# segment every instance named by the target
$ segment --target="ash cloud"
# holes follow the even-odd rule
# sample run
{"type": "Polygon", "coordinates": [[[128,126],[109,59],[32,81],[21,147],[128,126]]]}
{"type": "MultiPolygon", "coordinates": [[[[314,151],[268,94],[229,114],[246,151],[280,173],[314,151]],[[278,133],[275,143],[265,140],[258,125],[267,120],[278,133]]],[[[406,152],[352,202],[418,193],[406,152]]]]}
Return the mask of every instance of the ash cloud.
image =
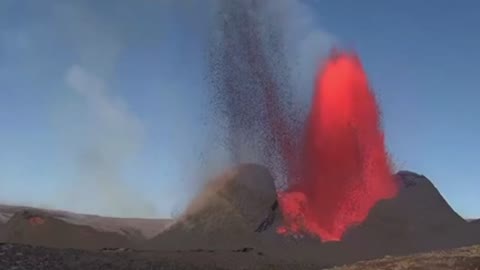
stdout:
{"type": "Polygon", "coordinates": [[[267,165],[274,173],[281,186],[288,171],[286,159],[291,155],[298,153],[295,149],[300,138],[311,94],[315,69],[334,43],[334,37],[327,32],[315,26],[312,14],[303,2],[295,0],[273,1],[238,0],[234,1],[216,1],[217,12],[215,28],[212,34],[209,58],[210,62],[209,77],[212,86],[210,94],[215,114],[215,121],[223,127],[225,135],[220,141],[228,152],[232,163],[245,162],[255,162],[267,165]]]}

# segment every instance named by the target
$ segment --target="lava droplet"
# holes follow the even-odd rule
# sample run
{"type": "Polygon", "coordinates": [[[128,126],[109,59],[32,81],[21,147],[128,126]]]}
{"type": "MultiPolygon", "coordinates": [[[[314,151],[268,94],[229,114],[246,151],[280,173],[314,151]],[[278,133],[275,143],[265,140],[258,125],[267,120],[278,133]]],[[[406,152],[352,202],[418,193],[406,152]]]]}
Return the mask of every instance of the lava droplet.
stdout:
{"type": "Polygon", "coordinates": [[[300,158],[300,174],[296,180],[291,182],[287,191],[279,195],[280,204],[285,217],[285,226],[277,230],[281,234],[306,232],[318,236],[324,241],[339,241],[348,228],[365,220],[371,208],[380,200],[396,196],[397,188],[392,177],[392,172],[384,142],[384,135],[381,127],[380,116],[375,97],[369,86],[368,80],[358,57],[354,53],[336,52],[329,59],[317,75],[312,104],[306,123],[300,158]]]}

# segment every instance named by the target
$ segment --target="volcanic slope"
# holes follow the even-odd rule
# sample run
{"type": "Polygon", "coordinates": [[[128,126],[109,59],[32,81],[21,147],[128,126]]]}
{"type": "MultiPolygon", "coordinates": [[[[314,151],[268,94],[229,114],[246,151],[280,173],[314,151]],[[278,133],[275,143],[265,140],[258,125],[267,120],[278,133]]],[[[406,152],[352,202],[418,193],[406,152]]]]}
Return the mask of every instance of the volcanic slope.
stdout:
{"type": "Polygon", "coordinates": [[[273,177],[267,169],[259,165],[247,164],[237,166],[209,182],[199,194],[191,203],[184,214],[172,226],[150,241],[152,246],[156,248],[231,248],[242,247],[265,241],[282,238],[275,231],[276,227],[280,225],[282,218],[276,203],[277,196],[273,177]]]}
{"type": "Polygon", "coordinates": [[[322,243],[317,239],[307,236],[294,238],[276,235],[275,229],[282,223],[282,216],[278,209],[272,211],[272,203],[276,198],[273,179],[265,168],[255,165],[242,165],[213,180],[192,203],[186,214],[171,227],[152,241],[157,247],[164,249],[181,249],[188,248],[211,249],[246,247],[255,247],[272,258],[294,261],[299,260],[307,263],[336,265],[368,259],[378,258],[388,255],[401,255],[480,244],[480,230],[477,226],[466,221],[451,208],[429,179],[422,175],[406,171],[400,171],[395,176],[400,191],[395,198],[380,201],[375,205],[364,222],[349,230],[342,241],[322,243]],[[254,232],[260,222],[270,219],[268,213],[274,217],[265,231],[254,232]]]}
{"type": "MultiPolygon", "coordinates": [[[[239,258],[234,264],[230,263],[231,259],[240,254],[251,254],[249,264],[292,263],[297,262],[314,265],[340,265],[368,259],[380,258],[386,255],[405,255],[420,252],[472,245],[480,243],[480,233],[479,226],[466,221],[451,208],[431,182],[424,176],[405,171],[398,172],[395,176],[401,188],[397,197],[379,202],[371,211],[365,222],[349,230],[342,241],[322,243],[318,240],[306,237],[296,239],[278,235],[275,230],[282,222],[282,216],[275,204],[277,198],[273,178],[267,169],[261,166],[245,163],[230,170],[208,183],[191,204],[184,215],[164,231],[149,241],[147,246],[140,246],[155,249],[152,254],[170,256],[190,256],[196,262],[206,260],[213,263],[224,262],[229,265],[238,267],[244,260],[239,258]]],[[[69,224],[43,212],[24,209],[15,213],[3,227],[8,242],[22,243],[61,248],[97,249],[108,247],[128,247],[132,244],[124,235],[111,232],[100,232],[89,226],[69,224]]]]}
{"type": "Polygon", "coordinates": [[[0,223],[0,242],[6,242],[6,231],[5,224],[0,223]]]}
{"type": "Polygon", "coordinates": [[[40,211],[30,210],[24,210],[15,213],[3,227],[3,241],[13,243],[18,243],[49,247],[60,248],[93,249],[110,248],[131,247],[135,247],[136,242],[122,234],[111,232],[104,232],[98,231],[89,226],[71,224],[40,211]]]}
{"type": "Polygon", "coordinates": [[[97,231],[118,233],[126,236],[130,238],[149,239],[153,237],[159,233],[171,223],[171,219],[155,219],[133,218],[125,218],[109,217],[87,214],[82,214],[66,211],[23,206],[7,205],[0,205],[0,229],[2,224],[5,224],[16,213],[23,211],[30,211],[42,213],[44,215],[64,221],[67,223],[75,225],[83,225],[91,227],[97,231]]]}
{"type": "Polygon", "coordinates": [[[360,225],[351,229],[344,238],[344,243],[354,249],[363,259],[382,256],[387,254],[392,255],[408,254],[433,250],[460,247],[480,243],[480,228],[466,221],[453,210],[428,178],[422,175],[407,171],[400,171],[395,175],[401,188],[396,198],[379,202],[370,212],[368,218],[360,225]]]}
{"type": "Polygon", "coordinates": [[[322,243],[306,236],[294,241],[283,241],[270,246],[265,246],[265,253],[280,258],[287,258],[291,260],[299,260],[306,263],[335,265],[339,265],[363,260],[380,258],[386,256],[408,255],[423,252],[447,249],[480,244],[480,226],[466,221],[451,208],[429,179],[422,175],[406,171],[400,171],[394,176],[400,188],[398,194],[395,198],[379,201],[371,210],[366,220],[362,223],[349,229],[342,240],[338,242],[326,242],[322,243]]]}
{"type": "Polygon", "coordinates": [[[468,220],[470,223],[475,224],[480,224],[480,219],[472,219],[468,220]]]}

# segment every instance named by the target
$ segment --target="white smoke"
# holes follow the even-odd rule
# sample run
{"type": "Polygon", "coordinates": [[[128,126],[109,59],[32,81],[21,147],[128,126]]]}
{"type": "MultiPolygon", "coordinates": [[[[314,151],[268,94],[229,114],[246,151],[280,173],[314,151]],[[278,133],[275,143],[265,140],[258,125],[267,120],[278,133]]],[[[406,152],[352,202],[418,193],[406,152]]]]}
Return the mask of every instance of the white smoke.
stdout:
{"type": "Polygon", "coordinates": [[[142,145],[143,128],[139,120],[130,113],[126,105],[120,98],[109,93],[108,89],[104,81],[90,73],[80,66],[74,65],[66,73],[66,84],[73,90],[77,96],[83,100],[87,114],[86,120],[88,124],[83,129],[83,140],[79,141],[74,152],[76,168],[78,174],[74,185],[77,189],[78,200],[87,199],[96,203],[95,210],[117,216],[148,216],[154,214],[154,207],[144,202],[122,178],[123,169],[142,145]]]}
{"type": "Polygon", "coordinates": [[[119,93],[110,88],[119,57],[130,34],[115,16],[124,7],[120,4],[111,7],[112,17],[101,14],[84,2],[67,2],[59,1],[53,8],[53,13],[59,25],[60,33],[73,49],[77,60],[65,70],[65,82],[68,89],[67,95],[73,106],[64,108],[64,120],[60,131],[67,143],[66,148],[73,162],[73,177],[67,192],[66,204],[77,211],[124,217],[150,217],[155,215],[155,208],[136,191],[133,179],[126,179],[127,169],[142,148],[145,135],[144,128],[141,122],[129,109],[125,99],[119,96],[119,93]]]}
{"type": "MultiPolygon", "coordinates": [[[[291,78],[295,93],[301,95],[310,99],[310,95],[305,95],[306,91],[308,94],[312,89],[315,73],[322,61],[328,54],[331,49],[338,41],[336,37],[320,24],[315,22],[315,12],[305,1],[297,0],[271,0],[266,2],[266,13],[269,18],[279,24],[283,30],[283,34],[285,45],[285,50],[292,77],[291,78]]],[[[304,103],[305,98],[301,98],[304,103]]]]}

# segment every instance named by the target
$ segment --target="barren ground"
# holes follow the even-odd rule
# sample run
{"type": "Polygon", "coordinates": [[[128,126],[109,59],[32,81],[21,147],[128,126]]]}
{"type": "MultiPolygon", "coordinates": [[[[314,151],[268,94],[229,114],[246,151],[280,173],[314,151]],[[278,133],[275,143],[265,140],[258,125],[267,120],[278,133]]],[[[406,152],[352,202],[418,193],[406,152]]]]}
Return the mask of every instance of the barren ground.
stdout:
{"type": "Polygon", "coordinates": [[[449,269],[480,269],[480,245],[444,251],[440,251],[400,257],[386,257],[381,259],[356,263],[352,265],[329,268],[325,265],[307,265],[300,262],[294,262],[286,264],[272,261],[259,251],[247,249],[243,250],[202,250],[159,252],[122,250],[85,251],[70,249],[56,249],[14,244],[0,244],[0,261],[1,269],[21,270],[44,269],[52,270],[59,269],[65,270],[72,269],[146,269],[150,270],[157,269],[167,270],[172,269],[328,269],[345,270],[368,269],[434,269],[438,270],[449,269]]]}
{"type": "Polygon", "coordinates": [[[439,251],[419,254],[417,255],[393,257],[387,256],[381,259],[359,262],[351,265],[331,268],[337,270],[348,270],[389,269],[395,270],[410,269],[424,269],[447,270],[447,269],[464,270],[469,269],[476,270],[480,269],[480,245],[467,247],[443,251],[439,251]]]}

